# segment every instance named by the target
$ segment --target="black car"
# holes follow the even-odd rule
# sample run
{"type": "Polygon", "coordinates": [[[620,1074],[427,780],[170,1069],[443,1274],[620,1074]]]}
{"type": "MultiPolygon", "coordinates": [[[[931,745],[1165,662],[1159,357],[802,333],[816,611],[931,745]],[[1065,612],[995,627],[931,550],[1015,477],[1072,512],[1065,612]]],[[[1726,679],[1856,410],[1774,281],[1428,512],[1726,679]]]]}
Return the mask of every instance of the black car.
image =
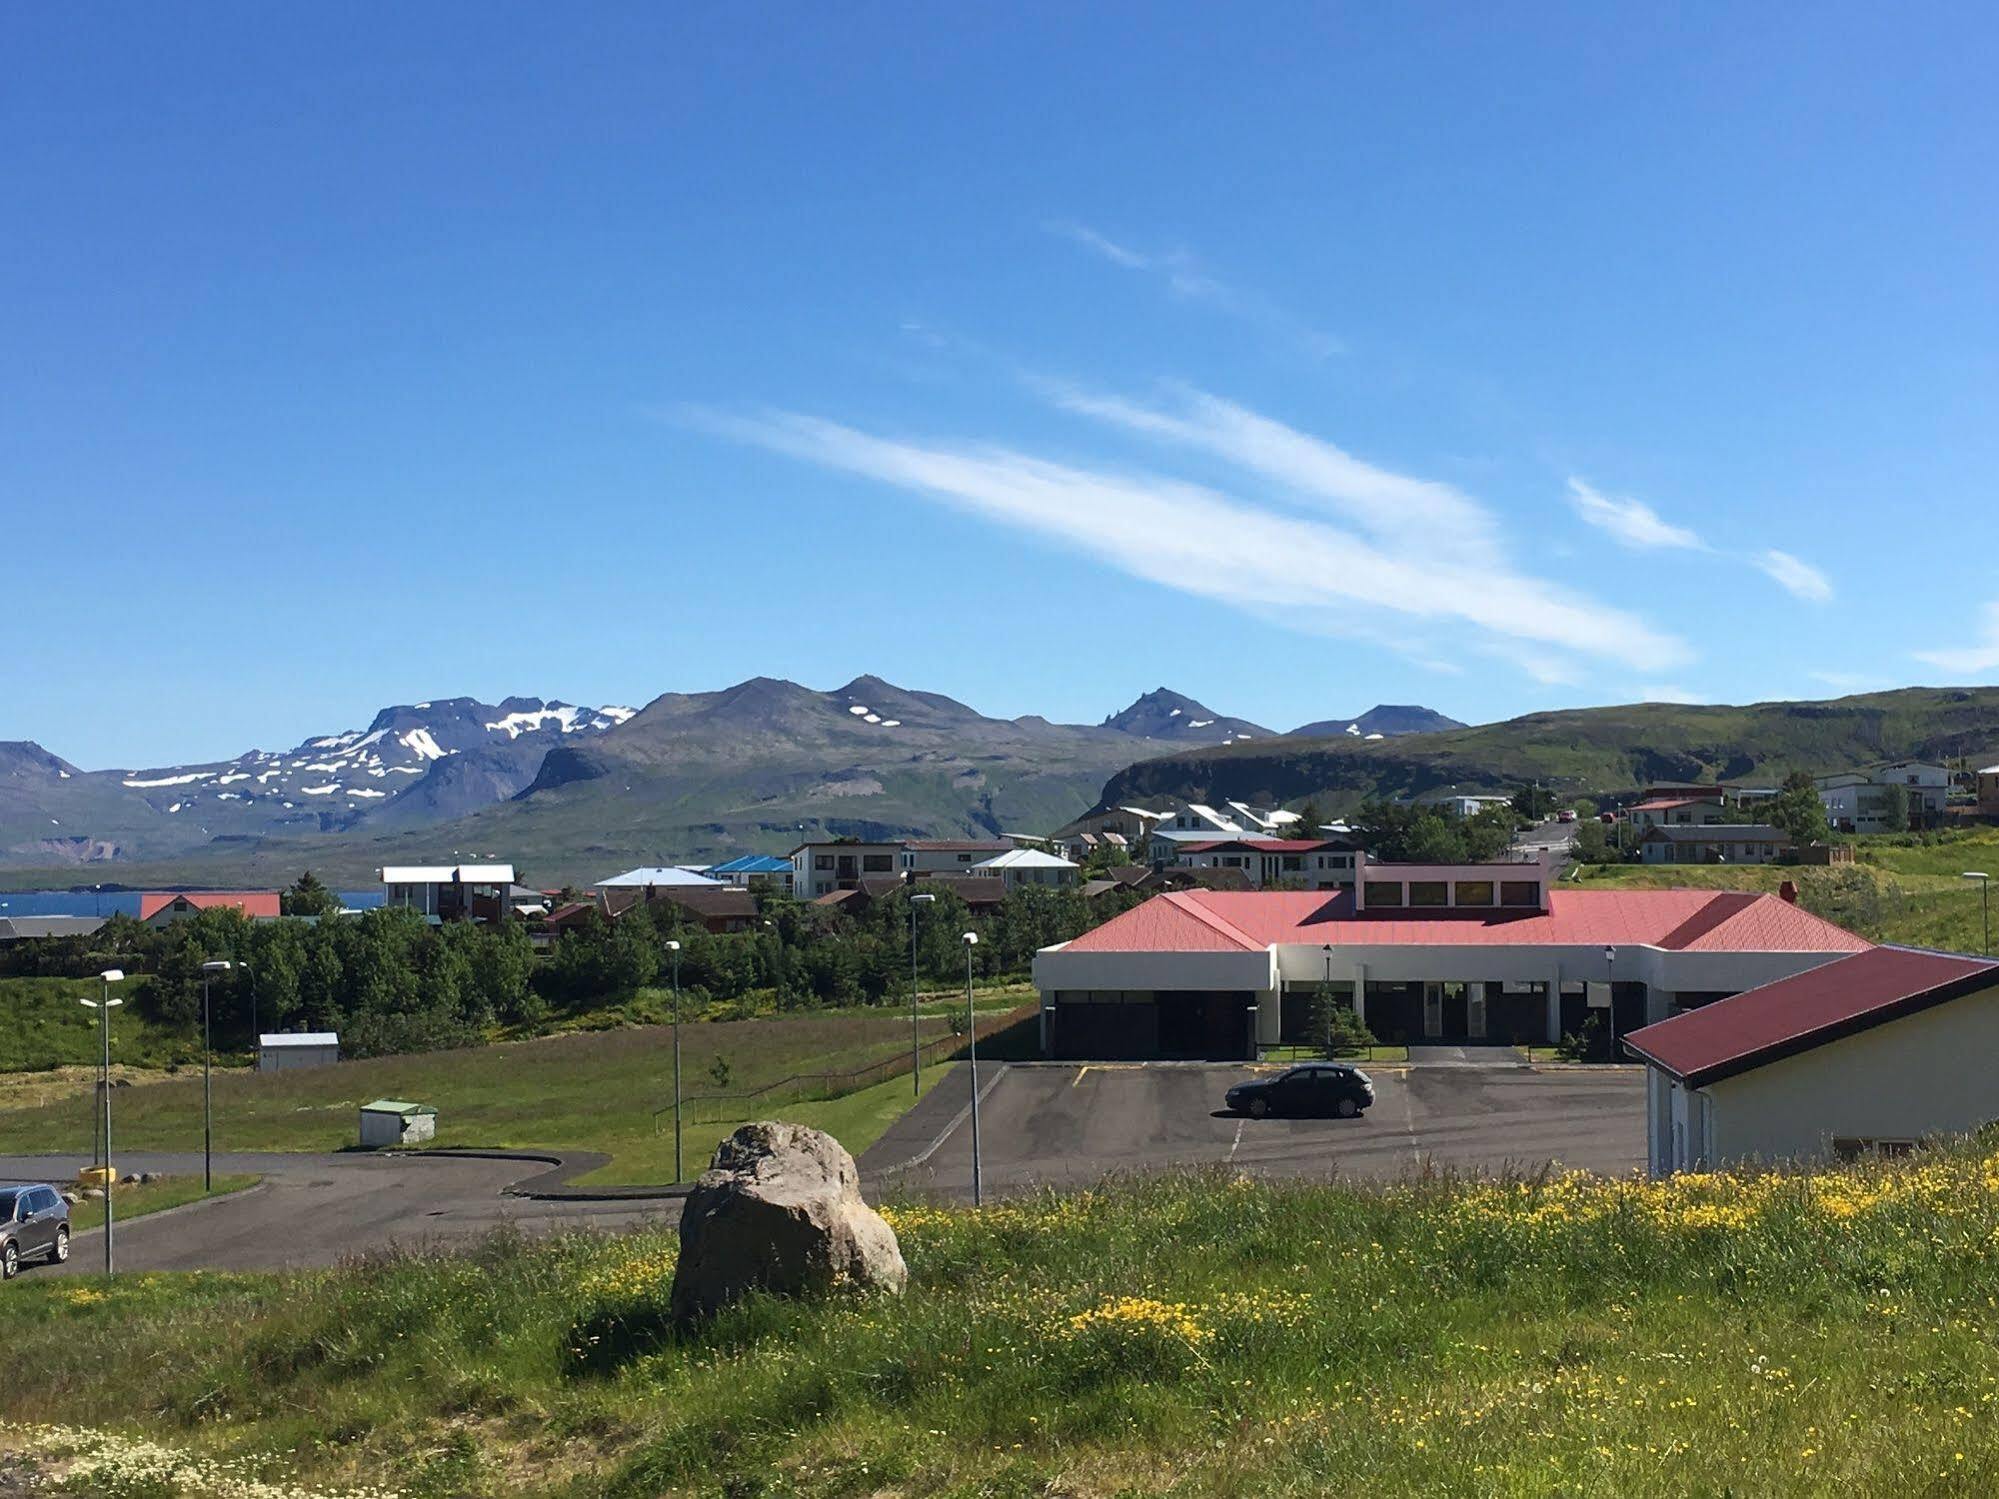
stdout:
{"type": "Polygon", "coordinates": [[[1226,1103],[1229,1110],[1259,1118],[1275,1115],[1298,1117],[1327,1116],[1351,1118],[1359,1115],[1375,1102],[1372,1080],[1361,1069],[1337,1063],[1314,1063],[1293,1067],[1275,1078],[1243,1082],[1227,1090],[1226,1103]]]}
{"type": "Polygon", "coordinates": [[[0,1279],[12,1279],[26,1260],[43,1257],[53,1264],[68,1260],[70,1249],[69,1205],[55,1188],[43,1184],[0,1188],[0,1279]]]}

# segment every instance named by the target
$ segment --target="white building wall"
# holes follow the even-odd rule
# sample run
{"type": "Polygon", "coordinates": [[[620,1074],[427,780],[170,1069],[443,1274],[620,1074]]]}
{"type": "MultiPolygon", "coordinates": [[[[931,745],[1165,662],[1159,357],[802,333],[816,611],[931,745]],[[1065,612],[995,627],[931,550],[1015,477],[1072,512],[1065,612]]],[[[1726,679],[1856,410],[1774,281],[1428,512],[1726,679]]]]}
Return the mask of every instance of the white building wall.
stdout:
{"type": "Polygon", "coordinates": [[[1703,1091],[1712,1111],[1713,1165],[1827,1157],[1833,1137],[1897,1140],[1968,1131],[1999,1118],[1999,1071],[1991,1063],[1999,1053],[1999,985],[1707,1086],[1703,1091]]]}

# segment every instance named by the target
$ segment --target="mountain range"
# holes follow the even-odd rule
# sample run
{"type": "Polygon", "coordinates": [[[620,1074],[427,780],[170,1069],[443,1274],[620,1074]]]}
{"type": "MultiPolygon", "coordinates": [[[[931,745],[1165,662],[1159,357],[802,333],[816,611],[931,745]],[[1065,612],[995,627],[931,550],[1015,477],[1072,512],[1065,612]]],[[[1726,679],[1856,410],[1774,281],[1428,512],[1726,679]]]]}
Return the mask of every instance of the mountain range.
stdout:
{"type": "MultiPolygon", "coordinates": [[[[602,862],[700,858],[788,845],[807,833],[872,837],[973,835],[1052,828],[1087,808],[1110,776],[1152,753],[1271,740],[1274,732],[1161,687],[1095,726],[988,717],[952,699],[864,676],[828,693],[765,677],[714,692],[663,694],[638,711],[524,697],[489,704],[462,697],[382,709],[366,728],[316,736],[285,752],[251,751],[225,762],[86,772],[31,742],[0,743],[0,866],[42,871],[83,866],[122,881],[273,879],[298,866],[364,879],[379,864],[468,852],[505,855],[534,868],[593,878],[602,862]]],[[[1338,724],[1342,734],[1392,733],[1409,716],[1451,724],[1428,709],[1378,708],[1338,724]]]]}

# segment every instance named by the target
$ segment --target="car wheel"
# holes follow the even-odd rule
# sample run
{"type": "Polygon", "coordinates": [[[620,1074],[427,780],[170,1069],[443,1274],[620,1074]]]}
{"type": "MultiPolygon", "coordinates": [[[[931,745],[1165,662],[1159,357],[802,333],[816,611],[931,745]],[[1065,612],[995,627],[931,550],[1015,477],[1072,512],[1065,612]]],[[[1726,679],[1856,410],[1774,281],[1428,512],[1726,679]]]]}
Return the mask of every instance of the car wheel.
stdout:
{"type": "Polygon", "coordinates": [[[70,1255],[70,1230],[66,1225],[58,1228],[51,1252],[51,1261],[58,1264],[67,1262],[70,1255]]]}
{"type": "Polygon", "coordinates": [[[1248,1112],[1251,1117],[1259,1119],[1268,1117],[1271,1111],[1269,1102],[1265,1099],[1259,1097],[1251,1100],[1248,1106],[1248,1112]]]}
{"type": "Polygon", "coordinates": [[[1336,1106],[1337,1115],[1342,1118],[1356,1118],[1361,1111],[1355,1100],[1350,1097],[1344,1097],[1339,1100],[1336,1106]]]}
{"type": "Polygon", "coordinates": [[[19,1273],[20,1259],[17,1246],[10,1241],[0,1252],[0,1281],[11,1280],[19,1273]]]}

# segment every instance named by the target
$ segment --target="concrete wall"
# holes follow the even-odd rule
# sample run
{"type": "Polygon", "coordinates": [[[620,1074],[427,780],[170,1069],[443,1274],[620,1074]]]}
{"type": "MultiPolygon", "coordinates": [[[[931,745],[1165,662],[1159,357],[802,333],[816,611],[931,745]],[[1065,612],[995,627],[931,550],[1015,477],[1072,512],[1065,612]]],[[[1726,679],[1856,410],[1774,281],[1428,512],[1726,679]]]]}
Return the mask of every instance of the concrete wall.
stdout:
{"type": "Polygon", "coordinates": [[[1903,1139],[1967,1131],[1999,1118],[1999,1070],[1992,1065],[1999,1052],[1999,985],[1703,1088],[1712,1110],[1713,1165],[1827,1157],[1832,1138],[1903,1139]]]}

